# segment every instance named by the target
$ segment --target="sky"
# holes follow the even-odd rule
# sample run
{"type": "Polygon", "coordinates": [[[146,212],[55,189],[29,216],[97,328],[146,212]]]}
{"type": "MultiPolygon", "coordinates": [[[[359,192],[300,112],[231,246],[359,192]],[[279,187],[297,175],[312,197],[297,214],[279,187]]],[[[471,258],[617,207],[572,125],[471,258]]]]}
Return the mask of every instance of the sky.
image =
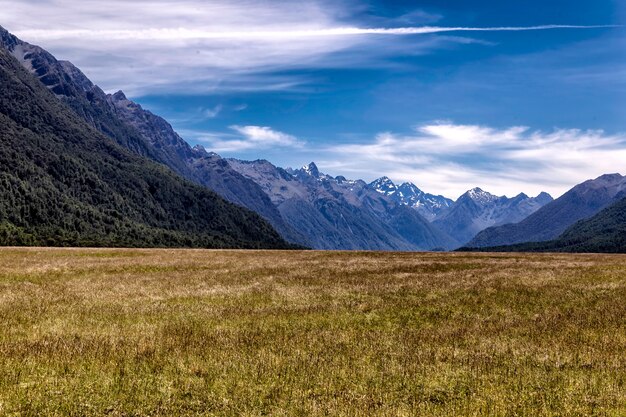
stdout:
{"type": "Polygon", "coordinates": [[[71,61],[107,92],[121,90],[148,110],[165,117],[188,142],[227,157],[268,160],[282,167],[298,167],[315,160],[322,172],[370,181],[385,174],[396,182],[411,181],[425,191],[454,198],[475,186],[499,195],[536,194],[544,190],[557,197],[577,183],[607,173],[626,173],[626,27],[626,0],[454,0],[394,1],[320,0],[213,0],[2,0],[0,24],[24,40],[44,47],[58,58],[71,61]]]}

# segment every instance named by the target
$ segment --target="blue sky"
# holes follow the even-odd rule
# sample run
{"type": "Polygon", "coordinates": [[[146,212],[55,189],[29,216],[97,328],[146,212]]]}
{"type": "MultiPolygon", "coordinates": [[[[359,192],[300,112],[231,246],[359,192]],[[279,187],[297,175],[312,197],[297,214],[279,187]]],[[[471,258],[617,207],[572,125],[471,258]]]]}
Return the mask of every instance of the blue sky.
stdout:
{"type": "Polygon", "coordinates": [[[121,89],[145,107],[169,120],[185,139],[226,156],[250,159],[264,158],[282,166],[300,166],[314,159],[325,173],[369,180],[385,174],[397,181],[411,181],[427,191],[455,197],[475,185],[498,194],[550,192],[556,196],[580,181],[608,172],[626,172],[626,29],[622,27],[570,28],[545,28],[533,30],[450,31],[431,28],[528,28],[547,25],[580,26],[624,25],[626,16],[625,0],[477,1],[247,1],[83,0],[7,0],[10,4],[0,12],[0,24],[30,42],[40,44],[61,59],[71,60],[108,93],[121,89]]]}

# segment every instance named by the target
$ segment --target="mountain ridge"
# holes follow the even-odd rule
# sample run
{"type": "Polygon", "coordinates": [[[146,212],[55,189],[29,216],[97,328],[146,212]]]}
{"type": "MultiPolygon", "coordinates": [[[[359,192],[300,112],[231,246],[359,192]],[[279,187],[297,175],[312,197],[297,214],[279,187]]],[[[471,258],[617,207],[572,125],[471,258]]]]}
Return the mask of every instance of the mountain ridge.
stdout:
{"type": "Polygon", "coordinates": [[[521,193],[511,199],[505,196],[496,196],[477,187],[468,191],[459,197],[450,208],[432,222],[438,227],[461,242],[467,242],[483,230],[491,226],[522,220],[533,213],[553,199],[550,195],[543,192],[536,197],[529,197],[525,194],[521,193]]]}
{"type": "Polygon", "coordinates": [[[0,245],[182,247],[285,249],[291,247],[257,214],[227,202],[213,192],[182,179],[166,168],[128,150],[89,125],[62,102],[9,52],[0,47],[0,196],[0,245]]]}
{"type": "MultiPolygon", "coordinates": [[[[561,252],[584,253],[626,253],[626,197],[621,197],[617,201],[590,218],[581,220],[575,223],[563,232],[560,236],[553,240],[541,242],[530,242],[512,245],[480,248],[463,247],[459,250],[464,251],[522,252],[561,252]]],[[[622,192],[621,196],[626,195],[622,192]]]]}
{"type": "Polygon", "coordinates": [[[333,177],[321,173],[314,162],[299,169],[285,169],[275,166],[266,160],[246,161],[228,159],[232,167],[244,175],[258,183],[276,205],[283,216],[293,227],[304,232],[315,248],[322,249],[422,250],[431,250],[437,248],[453,249],[458,243],[434,227],[416,211],[394,201],[390,198],[379,193],[362,180],[349,180],[342,176],[333,177]]]}
{"type": "Polygon", "coordinates": [[[384,176],[370,183],[369,186],[373,188],[380,193],[390,197],[400,204],[406,205],[415,209],[425,218],[429,221],[433,221],[453,204],[453,200],[447,198],[441,195],[435,195],[426,193],[420,189],[414,184],[409,182],[405,182],[398,186],[390,179],[384,176]]]}
{"type": "Polygon", "coordinates": [[[546,205],[518,223],[512,223],[486,229],[477,235],[464,246],[473,248],[502,246],[528,242],[549,241],[558,237],[570,226],[580,220],[591,217],[615,201],[618,195],[626,189],[626,178],[619,174],[605,174],[595,179],[591,179],[575,186],[559,198],[546,205]]]}
{"type": "Polygon", "coordinates": [[[68,61],[57,60],[54,56],[42,48],[20,40],[0,26],[0,44],[21,62],[23,67],[34,75],[60,99],[89,124],[135,153],[166,165],[175,172],[187,179],[211,189],[229,201],[254,211],[266,219],[290,242],[307,245],[301,235],[286,225],[280,214],[262,190],[257,185],[230,168],[225,160],[218,155],[193,148],[177,134],[169,123],[162,118],[144,109],[140,105],[129,100],[122,91],[112,94],[106,94],[76,67],[68,61]]]}

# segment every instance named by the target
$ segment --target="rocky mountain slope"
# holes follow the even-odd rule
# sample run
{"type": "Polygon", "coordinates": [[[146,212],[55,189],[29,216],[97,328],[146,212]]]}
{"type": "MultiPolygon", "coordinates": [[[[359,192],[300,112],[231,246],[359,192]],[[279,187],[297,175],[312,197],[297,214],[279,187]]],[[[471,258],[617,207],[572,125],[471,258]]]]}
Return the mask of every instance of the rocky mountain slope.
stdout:
{"type": "Polygon", "coordinates": [[[287,248],[287,244],[266,221],[256,214],[226,201],[213,192],[185,180],[167,168],[128,150],[86,122],[54,95],[64,92],[63,83],[49,82],[47,87],[30,71],[23,69],[24,61],[20,62],[4,48],[0,48],[0,245],[122,246],[165,247],[172,246],[230,248],[287,248]]]}
{"type": "Polygon", "coordinates": [[[618,200],[626,188],[626,178],[619,174],[607,174],[575,186],[561,197],[546,205],[525,219],[519,222],[486,229],[469,242],[466,246],[476,248],[501,246],[527,242],[549,241],[558,237],[570,226],[582,219],[591,217],[618,200]]]}
{"type": "Polygon", "coordinates": [[[297,170],[287,170],[277,167],[266,161],[244,161],[229,159],[230,165],[240,173],[259,184],[276,206],[285,220],[295,229],[303,233],[314,248],[325,249],[415,250],[450,249],[456,247],[458,243],[432,225],[415,210],[405,205],[398,203],[388,196],[380,193],[361,180],[354,181],[341,177],[333,177],[322,174],[314,163],[297,170]]]}
{"type": "Polygon", "coordinates": [[[489,227],[519,221],[530,215],[552,201],[552,197],[546,193],[542,193],[535,197],[529,197],[523,193],[511,198],[495,196],[479,188],[474,188],[461,196],[453,205],[434,220],[433,224],[460,242],[467,242],[483,230],[489,227]]]}
{"type": "Polygon", "coordinates": [[[391,180],[387,177],[382,177],[368,184],[378,192],[389,197],[398,203],[408,206],[415,209],[425,218],[429,221],[433,221],[453,205],[454,201],[440,195],[435,195],[424,192],[412,183],[406,182],[398,186],[391,180]]]}

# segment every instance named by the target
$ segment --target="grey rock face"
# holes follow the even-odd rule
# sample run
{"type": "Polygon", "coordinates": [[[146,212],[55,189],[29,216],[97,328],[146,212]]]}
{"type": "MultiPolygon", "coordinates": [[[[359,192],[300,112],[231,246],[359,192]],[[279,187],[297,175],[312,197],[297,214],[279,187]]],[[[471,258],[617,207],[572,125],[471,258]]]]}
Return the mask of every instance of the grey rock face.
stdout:
{"type": "Polygon", "coordinates": [[[259,184],[278,208],[286,221],[294,228],[303,233],[314,248],[323,249],[413,250],[430,250],[436,248],[451,249],[458,243],[433,226],[414,210],[398,203],[388,196],[382,194],[361,180],[349,180],[341,176],[336,178],[320,173],[314,162],[298,170],[283,169],[263,160],[253,161],[244,161],[229,159],[231,166],[240,173],[259,184]]]}
{"type": "Polygon", "coordinates": [[[433,222],[438,227],[461,242],[467,242],[477,234],[486,228],[522,220],[536,211],[552,199],[547,193],[542,193],[536,197],[532,198],[522,193],[513,198],[499,197],[484,191],[479,188],[474,188],[464,194],[444,213],[433,222]]]}

